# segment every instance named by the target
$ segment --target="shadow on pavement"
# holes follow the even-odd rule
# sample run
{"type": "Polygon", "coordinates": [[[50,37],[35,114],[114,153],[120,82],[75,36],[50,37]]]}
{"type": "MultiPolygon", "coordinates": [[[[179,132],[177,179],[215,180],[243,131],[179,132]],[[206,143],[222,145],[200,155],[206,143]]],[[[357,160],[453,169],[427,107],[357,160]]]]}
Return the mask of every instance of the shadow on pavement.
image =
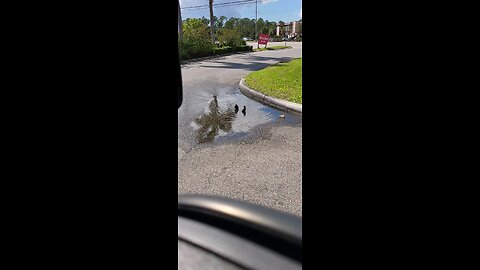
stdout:
{"type": "MultiPolygon", "coordinates": [[[[200,65],[200,67],[230,69],[242,69],[252,71],[254,71],[270,65],[272,63],[264,63],[267,61],[272,61],[287,62],[295,58],[293,57],[269,57],[258,56],[254,57],[251,57],[252,62],[245,63],[241,63],[222,61],[209,61],[209,63],[214,63],[218,65],[205,65],[207,64],[200,65]]],[[[246,61],[250,61],[247,57],[242,59],[246,61]]]]}

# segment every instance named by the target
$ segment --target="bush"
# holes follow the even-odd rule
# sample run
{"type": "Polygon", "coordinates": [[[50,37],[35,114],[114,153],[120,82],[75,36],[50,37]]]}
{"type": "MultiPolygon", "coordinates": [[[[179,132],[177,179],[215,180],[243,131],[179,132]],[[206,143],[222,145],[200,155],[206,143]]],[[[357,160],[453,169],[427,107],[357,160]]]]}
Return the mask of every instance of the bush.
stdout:
{"type": "Polygon", "coordinates": [[[211,41],[207,41],[207,42],[201,40],[193,39],[185,39],[183,42],[183,46],[188,56],[193,58],[206,56],[210,54],[213,48],[211,41]]]}
{"type": "Polygon", "coordinates": [[[226,54],[229,53],[247,51],[252,51],[254,47],[250,46],[243,46],[237,47],[223,46],[225,47],[218,48],[214,48],[213,50],[213,54],[216,55],[226,54]]]}
{"type": "Polygon", "coordinates": [[[184,37],[183,41],[179,42],[179,49],[180,55],[189,58],[201,57],[209,55],[211,53],[214,46],[211,42],[210,35],[208,31],[208,27],[199,19],[188,19],[183,25],[184,33],[184,37]]]}
{"type": "Polygon", "coordinates": [[[272,37],[271,40],[273,42],[281,42],[282,41],[282,37],[281,37],[277,35],[276,35],[272,37]]]}
{"type": "Polygon", "coordinates": [[[199,19],[194,19],[188,18],[183,24],[183,40],[178,42],[180,59],[183,60],[208,56],[213,55],[218,55],[240,51],[253,51],[253,46],[246,46],[246,42],[242,38],[241,33],[233,29],[218,29],[218,44],[212,44],[208,25],[207,25],[199,19]]]}
{"type": "Polygon", "coordinates": [[[245,46],[246,42],[242,39],[241,34],[237,31],[233,29],[220,29],[218,32],[218,40],[223,46],[236,47],[245,46]]]}
{"type": "Polygon", "coordinates": [[[253,47],[251,46],[229,47],[231,46],[215,47],[209,52],[201,56],[197,56],[194,54],[190,54],[190,52],[186,47],[185,42],[183,42],[179,41],[179,52],[180,58],[181,60],[185,60],[206,56],[216,55],[220,55],[237,52],[249,51],[253,51],[253,47]]]}
{"type": "Polygon", "coordinates": [[[178,47],[179,51],[179,55],[180,59],[185,60],[190,58],[189,52],[188,54],[188,49],[186,47],[185,42],[179,40],[178,47]]]}
{"type": "Polygon", "coordinates": [[[233,52],[233,49],[235,48],[228,46],[223,46],[225,47],[215,48],[213,50],[213,54],[215,55],[219,55],[228,53],[233,52]]]}
{"type": "Polygon", "coordinates": [[[239,47],[238,46],[237,51],[253,51],[253,46],[241,46],[243,47],[239,47]]]}

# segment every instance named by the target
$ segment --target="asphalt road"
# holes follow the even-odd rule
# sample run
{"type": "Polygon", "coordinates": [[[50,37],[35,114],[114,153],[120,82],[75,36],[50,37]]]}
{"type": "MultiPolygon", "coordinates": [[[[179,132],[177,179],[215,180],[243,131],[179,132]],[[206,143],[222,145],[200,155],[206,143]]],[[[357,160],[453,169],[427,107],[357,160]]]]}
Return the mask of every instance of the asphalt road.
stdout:
{"type": "MultiPolygon", "coordinates": [[[[302,46],[302,42],[290,42],[286,41],[288,42],[269,42],[267,45],[267,47],[276,46],[285,46],[283,45],[291,46],[295,48],[301,48],[302,46]]],[[[257,44],[258,43],[249,41],[248,43],[247,41],[247,45],[254,46],[254,48],[257,48],[257,44]]],[[[264,47],[266,45],[259,45],[260,47],[264,47]]]]}
{"type": "Polygon", "coordinates": [[[239,80],[249,73],[280,61],[285,61],[302,56],[302,44],[298,42],[287,43],[295,48],[282,50],[238,54],[182,65],[182,77],[184,85],[184,102],[178,112],[178,194],[193,193],[217,195],[240,199],[289,212],[302,216],[302,128],[301,117],[285,113],[268,107],[244,97],[238,90],[239,80]],[[212,104],[217,104],[218,112],[226,112],[232,109],[234,104],[247,107],[244,116],[239,112],[229,119],[227,124],[220,125],[220,131],[214,139],[200,144],[198,137],[201,121],[195,121],[210,112],[212,104]],[[284,113],[285,119],[278,117],[284,113]]]}

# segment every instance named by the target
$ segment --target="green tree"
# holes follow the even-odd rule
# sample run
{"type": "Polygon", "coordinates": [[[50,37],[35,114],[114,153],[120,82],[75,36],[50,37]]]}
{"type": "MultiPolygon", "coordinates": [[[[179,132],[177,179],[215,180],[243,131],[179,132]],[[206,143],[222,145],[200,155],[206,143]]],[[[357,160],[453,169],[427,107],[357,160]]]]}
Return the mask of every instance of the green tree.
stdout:
{"type": "Polygon", "coordinates": [[[285,33],[285,32],[284,28],[285,24],[283,21],[279,21],[278,23],[280,26],[280,30],[279,32],[281,33],[279,33],[281,37],[283,37],[285,33]]]}
{"type": "Polygon", "coordinates": [[[210,112],[205,113],[199,118],[195,119],[195,122],[199,125],[199,129],[196,132],[196,136],[199,143],[203,143],[212,141],[218,135],[220,130],[226,132],[230,132],[232,129],[233,120],[236,118],[236,114],[232,108],[230,107],[225,110],[221,110],[218,104],[217,97],[213,96],[214,100],[209,103],[210,112]]]}
{"type": "Polygon", "coordinates": [[[276,35],[276,22],[274,21],[271,22],[267,20],[266,22],[265,20],[265,27],[266,29],[264,31],[272,37],[276,35]]]}
{"type": "Polygon", "coordinates": [[[208,26],[210,22],[210,20],[206,18],[203,16],[202,16],[201,20],[204,24],[204,25],[208,27],[208,26]]]}
{"type": "Polygon", "coordinates": [[[208,39],[208,32],[203,31],[206,30],[204,22],[201,19],[191,18],[186,19],[183,24],[184,34],[186,36],[190,36],[190,37],[194,36],[198,37],[202,37],[203,34],[206,34],[208,39]]]}
{"type": "Polygon", "coordinates": [[[230,29],[224,28],[219,30],[218,41],[223,45],[233,47],[239,47],[245,44],[240,33],[235,29],[230,29]]]}
{"type": "Polygon", "coordinates": [[[226,17],[222,15],[223,16],[219,16],[221,17],[217,19],[219,20],[216,20],[216,28],[221,28],[223,27],[225,22],[227,19],[226,17]]]}
{"type": "Polygon", "coordinates": [[[228,29],[234,29],[237,25],[238,19],[233,17],[232,17],[226,21],[224,27],[228,29]]]}
{"type": "Polygon", "coordinates": [[[189,18],[183,23],[184,37],[183,41],[179,42],[180,48],[184,58],[186,56],[193,57],[198,57],[203,56],[209,53],[213,48],[208,30],[208,28],[201,19],[195,19],[189,18]]]}
{"type": "Polygon", "coordinates": [[[266,33],[268,32],[264,31],[265,25],[265,21],[261,18],[260,17],[257,21],[257,28],[259,35],[260,33],[263,34],[268,34],[266,33]]]}
{"type": "Polygon", "coordinates": [[[235,28],[236,30],[240,32],[243,37],[247,37],[254,38],[255,26],[255,20],[251,20],[247,18],[243,18],[238,20],[236,25],[235,28]]]}

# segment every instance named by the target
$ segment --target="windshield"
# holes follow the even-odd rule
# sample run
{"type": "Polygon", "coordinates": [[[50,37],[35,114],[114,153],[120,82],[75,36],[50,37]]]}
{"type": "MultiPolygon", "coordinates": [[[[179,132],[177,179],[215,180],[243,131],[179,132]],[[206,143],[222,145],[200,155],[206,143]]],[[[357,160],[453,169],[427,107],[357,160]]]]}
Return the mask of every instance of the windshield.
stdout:
{"type": "Polygon", "coordinates": [[[200,194],[215,195],[247,201],[301,216],[302,210],[302,2],[298,0],[288,1],[213,1],[179,0],[179,50],[183,87],[183,102],[178,111],[178,194],[200,194]]]}

